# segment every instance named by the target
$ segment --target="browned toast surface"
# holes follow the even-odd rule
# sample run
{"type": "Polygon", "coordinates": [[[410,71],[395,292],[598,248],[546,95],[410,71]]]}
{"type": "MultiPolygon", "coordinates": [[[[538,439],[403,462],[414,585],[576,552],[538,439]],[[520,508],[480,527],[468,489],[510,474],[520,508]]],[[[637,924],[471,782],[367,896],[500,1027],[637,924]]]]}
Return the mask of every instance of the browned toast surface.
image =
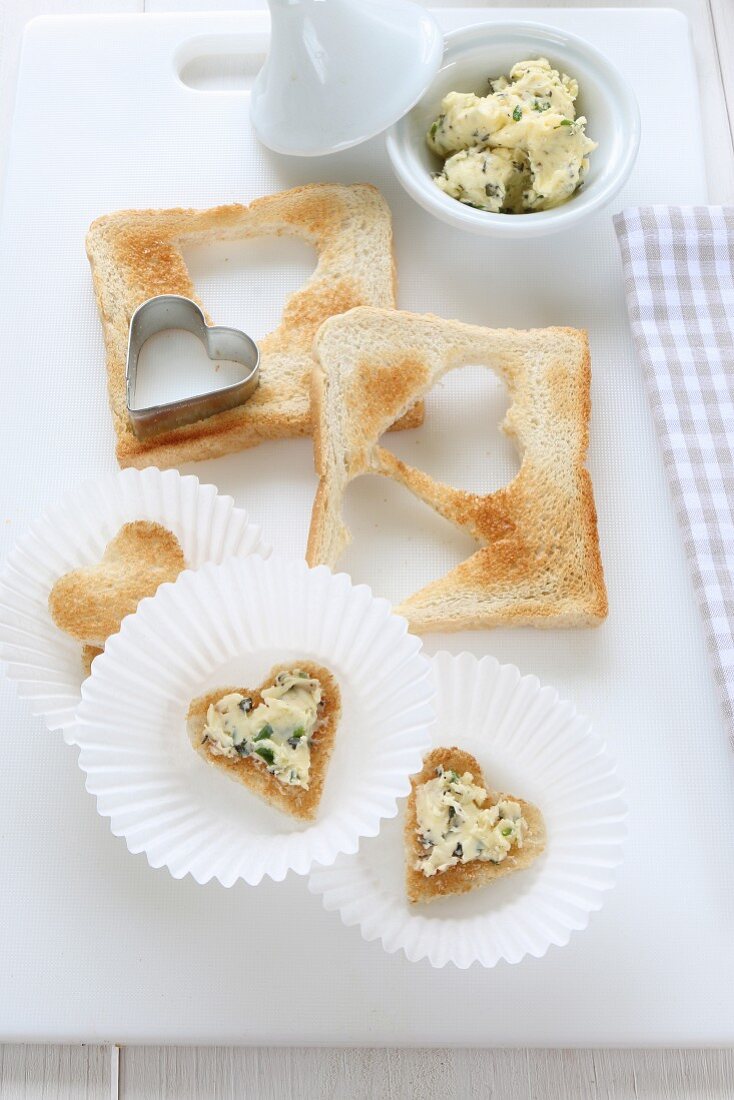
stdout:
{"type": "MultiPolygon", "coordinates": [[[[86,244],[105,339],[109,398],[117,440],[117,456],[121,466],[168,466],[215,457],[269,440],[310,434],[309,382],[314,337],[323,320],[356,306],[368,305],[392,308],[395,304],[395,277],[390,210],[379,191],[371,185],[312,184],[258,199],[247,205],[233,204],[206,209],[125,210],[99,217],[89,228],[86,244]],[[260,340],[261,386],[245,405],[142,441],[134,436],[126,405],[125,372],[129,326],[134,311],[147,299],[162,294],[178,294],[194,300],[207,314],[189,275],[182,249],[195,244],[262,236],[295,236],[314,246],[318,255],[316,270],[304,286],[287,300],[277,329],[260,340]]],[[[422,409],[411,410],[402,427],[421,423],[422,409]]]]}
{"type": "MultiPolygon", "coordinates": [[[[56,625],[88,647],[100,650],[109,635],[118,632],[123,617],[134,612],[142,598],[154,595],[161,583],[175,580],[186,564],[179,541],[172,532],[160,524],[148,521],[135,521],[124,525],[108,545],[99,563],[67,573],[56,582],[49,595],[49,610],[56,625]]],[[[91,662],[96,653],[85,652],[82,660],[91,662]]]]}
{"type": "Polygon", "coordinates": [[[318,364],[312,379],[315,457],[319,483],[313,509],[307,551],[308,564],[335,565],[350,536],[341,514],[344,494],[353,478],[369,473],[390,477],[477,541],[477,551],[448,574],[405,599],[397,609],[416,632],[484,628],[500,625],[583,626],[600,624],[608,613],[591,480],[585,467],[590,409],[590,358],[586,333],[566,327],[535,330],[488,329],[431,316],[364,308],[325,322],[314,343],[318,364]],[[512,402],[501,427],[516,440],[522,459],[518,475],[502,490],[485,495],[454,489],[405,464],[378,444],[386,428],[451,369],[472,363],[486,365],[505,380],[512,402]]]}

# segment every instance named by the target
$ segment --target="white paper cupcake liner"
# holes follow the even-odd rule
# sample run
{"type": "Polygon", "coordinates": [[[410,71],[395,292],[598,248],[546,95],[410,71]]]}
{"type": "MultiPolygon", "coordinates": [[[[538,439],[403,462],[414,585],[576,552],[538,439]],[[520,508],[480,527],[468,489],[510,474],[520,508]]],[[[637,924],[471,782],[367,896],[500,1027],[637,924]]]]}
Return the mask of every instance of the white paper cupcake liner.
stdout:
{"type": "Polygon", "coordinates": [[[143,601],[107,645],[84,684],[73,735],[80,748],[79,762],[101,815],[109,818],[114,835],[124,836],[131,853],[145,852],[152,867],[166,866],[176,879],[190,873],[199,884],[215,878],[228,887],[240,878],[255,886],[266,874],[278,882],[291,870],[304,875],[315,861],[328,865],[341,853],[355,853],[360,837],[376,835],[382,818],[392,816],[429,744],[428,729],[434,718],[432,664],[420,654],[421,644],[384,599],[375,599],[367,586],[353,586],[348,577],[295,559],[252,557],[181,574],[175,584],[163,584],[154,597],[143,601]],[[184,724],[191,699],[222,686],[258,687],[275,664],[312,660],[330,669],[339,682],[343,707],[316,822],[306,825],[278,811],[200,758],[190,744],[184,724]]]}
{"type": "Polygon", "coordinates": [[[321,895],[325,909],[338,911],[345,925],[358,925],[366,941],[380,939],[387,953],[402,950],[411,962],[427,958],[435,968],[451,963],[462,969],[476,962],[491,968],[502,959],[515,964],[527,955],[542,957],[551,945],[565,946],[574,930],[585,928],[591,912],[601,907],[604,893],[614,884],[614,870],[621,861],[627,809],[613,763],[588,720],[533,676],[522,676],[513,665],[500,665],[494,658],[440,653],[433,660],[437,690],[437,719],[432,731],[432,747],[457,745],[477,757],[489,787],[532,801],[541,809],[547,826],[547,849],[531,867],[465,895],[437,900],[427,905],[411,905],[406,899],[403,836],[404,804],[398,817],[384,826],[378,838],[362,844],[356,857],[338,859],[331,868],[314,868],[309,881],[310,892],[321,895]]]}
{"type": "Polygon", "coordinates": [[[55,581],[67,571],[98,562],[108,544],[125,523],[140,519],[158,522],[175,533],[181,544],[188,568],[196,569],[206,561],[220,562],[230,556],[243,557],[254,553],[266,557],[271,551],[262,540],[260,530],[230,497],[219,495],[214,486],[201,484],[195,476],[182,477],[177,471],[148,468],[141,471],[129,469],[83,485],[67,494],[61,502],[36,521],[9,555],[0,578],[0,656],[21,697],[28,700],[33,714],[43,718],[48,730],[61,730],[66,738],[79,702],[83,674],[80,643],[57,628],[48,611],[48,595],[55,581]]]}

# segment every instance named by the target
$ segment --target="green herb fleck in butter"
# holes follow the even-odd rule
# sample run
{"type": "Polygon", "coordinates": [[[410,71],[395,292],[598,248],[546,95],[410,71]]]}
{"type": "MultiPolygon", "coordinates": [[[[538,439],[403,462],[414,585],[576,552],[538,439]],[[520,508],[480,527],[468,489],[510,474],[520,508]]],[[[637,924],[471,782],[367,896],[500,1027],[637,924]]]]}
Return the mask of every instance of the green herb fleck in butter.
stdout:
{"type": "Polygon", "coordinates": [[[443,170],[435,175],[435,182],[445,193],[468,205],[494,213],[523,213],[553,208],[567,201],[581,185],[589,167],[588,154],[598,146],[585,135],[586,118],[575,116],[578,82],[552,68],[547,59],[539,58],[516,63],[508,77],[490,81],[492,92],[483,98],[473,93],[451,92],[444,98],[439,115],[430,128],[426,139],[431,150],[445,160],[443,170]]]}
{"type": "Polygon", "coordinates": [[[262,691],[262,702],[254,709],[252,700],[238,693],[230,693],[208,707],[204,736],[211,754],[235,759],[255,754],[267,765],[268,770],[283,783],[308,789],[309,781],[311,738],[319,723],[319,709],[322,699],[321,683],[297,669],[278,673],[272,686],[262,691]]]}
{"type": "Polygon", "coordinates": [[[462,776],[439,767],[435,778],[419,786],[416,795],[417,833],[427,855],[415,862],[415,869],[430,877],[460,863],[465,864],[473,860],[502,862],[514,847],[521,848],[528,827],[518,803],[506,799],[485,808],[481,808],[487,797],[486,789],[473,783],[473,775],[466,771],[462,776]]]}

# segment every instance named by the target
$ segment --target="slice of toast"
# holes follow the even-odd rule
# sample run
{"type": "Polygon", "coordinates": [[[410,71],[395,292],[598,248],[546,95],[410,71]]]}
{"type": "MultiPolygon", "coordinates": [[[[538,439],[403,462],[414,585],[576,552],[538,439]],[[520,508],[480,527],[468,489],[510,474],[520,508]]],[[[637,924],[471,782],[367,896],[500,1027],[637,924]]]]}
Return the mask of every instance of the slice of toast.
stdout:
{"type": "MultiPolygon", "coordinates": [[[[168,466],[211,458],[257,445],[262,441],[310,434],[309,384],[314,336],[323,320],[360,304],[392,308],[395,304],[395,278],[390,210],[379,191],[371,185],[312,184],[258,199],[248,206],[235,204],[207,209],[126,210],[100,217],[89,228],[86,244],[106,346],[109,397],[117,439],[117,455],[120,466],[168,466]],[[314,246],[319,254],[316,269],[303,288],[288,298],[279,327],[260,341],[261,377],[259,388],[245,405],[142,441],[135,437],[127,411],[125,373],[130,319],[139,304],[159,294],[177,294],[193,299],[207,313],[194,288],[181,250],[188,245],[263,236],[295,236],[314,246]]],[[[400,427],[409,427],[422,422],[422,408],[411,410],[400,427]]]]}
{"type": "Polygon", "coordinates": [[[332,673],[323,667],[311,662],[299,661],[273,667],[264,683],[257,689],[246,687],[229,687],[219,688],[193,700],[190,705],[187,717],[187,731],[193,747],[206,762],[242,784],[269,804],[300,820],[311,821],[316,818],[330,758],[334,747],[336,732],[341,712],[341,699],[338,684],[332,673]],[[210,752],[204,737],[208,707],[228,694],[236,692],[252,698],[254,708],[262,701],[262,691],[273,683],[278,673],[296,667],[321,683],[323,704],[319,724],[313,735],[310,752],[309,789],[298,786],[289,786],[268,771],[266,763],[254,754],[236,760],[210,752]]]}
{"type": "MultiPolygon", "coordinates": [[[[154,595],[161,583],[175,580],[186,564],[179,541],[172,532],[158,523],[147,521],[136,521],[124,525],[107,547],[100,562],[65,574],[54,585],[49,595],[49,611],[56,625],[88,647],[103,648],[108,636],[117,632],[124,617],[134,612],[142,598],[154,595]]],[[[89,665],[96,653],[89,655],[89,665]]],[[[84,662],[89,653],[83,653],[84,662]]]]}
{"type": "Polygon", "coordinates": [[[314,341],[318,364],[312,376],[315,461],[320,480],[314,504],[307,550],[308,563],[334,565],[350,537],[341,513],[346,486],[357,476],[370,473],[391,477],[475,539],[480,547],[462,564],[402,602],[396,611],[407,618],[413,631],[476,629],[507,625],[562,627],[597,625],[607,616],[607,599],[597,535],[597,520],[590,477],[585,467],[590,409],[590,360],[586,333],[566,327],[532,330],[488,329],[427,315],[361,308],[325,322],[314,341]],[[445,486],[404,463],[377,444],[385,430],[448,371],[466,364],[485,364],[504,380],[513,400],[501,428],[516,440],[523,460],[518,474],[505,488],[485,496],[445,486]]]}
{"type": "Polygon", "coordinates": [[[531,865],[545,849],[546,831],[540,809],[510,794],[493,792],[488,789],[480,766],[475,757],[456,747],[433,749],[425,759],[421,772],[412,777],[404,828],[404,839],[406,859],[406,890],[410,903],[429,902],[436,898],[465,893],[490,883],[503,876],[523,869],[531,865]],[[426,855],[419,840],[416,807],[416,789],[435,777],[438,766],[457,772],[461,777],[466,771],[472,774],[474,783],[485,788],[488,797],[482,806],[489,807],[504,799],[518,803],[528,828],[521,848],[513,847],[504,860],[498,863],[476,860],[455,865],[428,877],[415,868],[415,862],[426,855]]]}

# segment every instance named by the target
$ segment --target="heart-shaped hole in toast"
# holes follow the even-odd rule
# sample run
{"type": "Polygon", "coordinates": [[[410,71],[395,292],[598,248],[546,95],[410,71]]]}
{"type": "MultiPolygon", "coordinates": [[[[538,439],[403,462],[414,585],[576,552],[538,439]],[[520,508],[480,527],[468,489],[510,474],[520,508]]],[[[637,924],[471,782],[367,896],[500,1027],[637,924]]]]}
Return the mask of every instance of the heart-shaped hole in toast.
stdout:
{"type": "MultiPolygon", "coordinates": [[[[520,458],[514,441],[500,429],[512,400],[504,383],[490,368],[480,365],[468,365],[450,372],[425,396],[425,422],[419,428],[383,436],[379,443],[402,461],[443,484],[475,493],[488,494],[508,484],[520,470],[520,458]]],[[[452,524],[389,478],[368,475],[351,481],[344,497],[344,518],[353,536],[339,563],[358,581],[364,581],[397,604],[415,590],[445,575],[475,551],[478,544],[470,534],[452,524]]]]}
{"type": "Polygon", "coordinates": [[[314,273],[317,260],[315,247],[296,237],[253,236],[245,238],[208,242],[199,244],[183,243],[181,249],[188,273],[199,300],[203,303],[208,314],[214,318],[227,318],[228,322],[260,341],[280,325],[286,305],[290,297],[305,286],[314,273]]]}
{"type": "MultiPolygon", "coordinates": [[[[316,253],[313,247],[298,239],[255,237],[240,240],[216,241],[182,247],[182,253],[199,301],[203,302],[210,317],[228,319],[228,324],[258,340],[278,328],[286,301],[307,282],[315,269],[316,253]]],[[[210,356],[200,340],[191,332],[179,329],[167,329],[151,336],[139,350],[134,407],[138,409],[168,404],[220,390],[241,380],[243,375],[242,363],[210,356]]]]}
{"type": "Polygon", "coordinates": [[[187,730],[192,746],[206,762],[242,784],[269,804],[300,820],[314,820],[317,814],[341,711],[341,697],[336,679],[327,669],[312,662],[302,661],[274,668],[258,688],[221,687],[192,700],[187,715],[187,730]]]}
{"type": "Polygon", "coordinates": [[[503,380],[489,367],[482,365],[466,365],[446,373],[424,398],[425,418],[421,426],[413,430],[383,436],[379,443],[402,461],[420,470],[441,483],[470,492],[488,494],[505,486],[520,472],[520,457],[513,439],[503,432],[503,423],[511,404],[510,394],[503,380]]]}

